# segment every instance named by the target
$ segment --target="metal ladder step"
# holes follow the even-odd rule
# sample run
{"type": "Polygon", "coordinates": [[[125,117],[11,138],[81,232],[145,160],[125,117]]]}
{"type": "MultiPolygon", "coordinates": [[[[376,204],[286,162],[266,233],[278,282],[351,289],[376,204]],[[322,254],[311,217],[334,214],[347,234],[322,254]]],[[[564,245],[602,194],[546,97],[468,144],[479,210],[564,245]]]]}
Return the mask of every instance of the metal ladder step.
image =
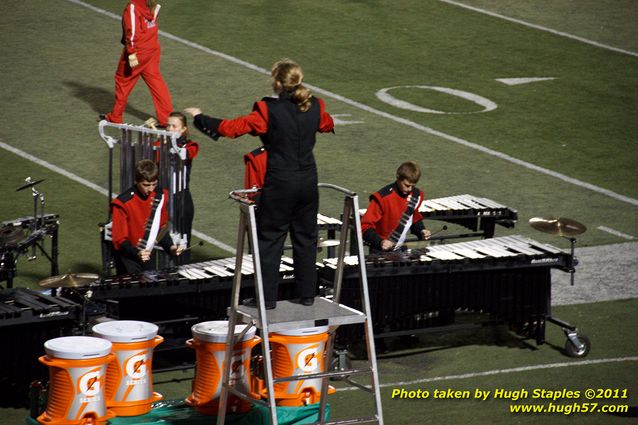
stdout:
{"type": "MultiPolygon", "coordinates": [[[[337,326],[342,325],[364,323],[367,317],[361,312],[344,305],[336,303],[323,297],[316,297],[313,306],[305,306],[288,301],[278,301],[276,308],[267,312],[267,325],[269,332],[274,332],[320,326],[337,326]]],[[[244,323],[254,323],[257,328],[263,329],[263,324],[261,322],[258,308],[239,305],[236,311],[242,316],[244,323]]]]}

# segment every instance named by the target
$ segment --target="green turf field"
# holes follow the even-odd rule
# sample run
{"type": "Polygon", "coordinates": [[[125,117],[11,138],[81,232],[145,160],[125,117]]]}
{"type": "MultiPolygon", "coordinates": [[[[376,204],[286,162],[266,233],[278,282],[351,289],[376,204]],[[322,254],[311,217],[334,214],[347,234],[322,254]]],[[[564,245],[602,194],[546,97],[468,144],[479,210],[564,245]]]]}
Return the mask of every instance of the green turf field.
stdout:
{"type": "MultiPolygon", "coordinates": [[[[637,132],[638,128],[638,6],[634,0],[568,1],[463,0],[464,4],[521,21],[510,20],[438,0],[354,1],[171,0],[163,2],[160,17],[163,72],[177,109],[197,105],[210,114],[228,118],[249,112],[252,102],[271,93],[267,69],[279,57],[290,56],[304,67],[307,82],[339,120],[335,135],[320,135],[315,149],[321,181],[347,187],[359,193],[364,204],[368,194],[391,181],[398,164],[411,158],[422,165],[425,173],[419,185],[429,198],[467,193],[488,197],[519,211],[519,224],[512,230],[498,229],[497,235],[520,234],[567,249],[568,241],[535,231],[525,223],[533,216],[553,215],[574,218],[589,228],[578,240],[578,246],[596,246],[625,242],[638,236],[637,132]],[[484,113],[481,104],[448,93],[452,88],[489,101],[497,107],[484,113]],[[511,78],[549,78],[512,86],[496,80],[511,78]],[[395,107],[376,96],[384,90],[404,105],[395,107]],[[418,108],[435,110],[441,113],[417,112],[418,108]]],[[[113,98],[113,75],[121,48],[119,17],[125,1],[3,0],[0,17],[0,102],[0,221],[32,214],[33,206],[29,191],[15,192],[27,176],[47,179],[39,187],[46,195],[46,210],[60,215],[60,272],[96,272],[100,270],[98,223],[106,219],[107,197],[87,184],[107,188],[107,147],[97,134],[97,114],[109,111],[113,98]]],[[[193,251],[194,261],[232,255],[219,246],[235,245],[238,211],[226,195],[243,184],[242,155],[260,144],[254,137],[213,142],[194,130],[202,149],[194,164],[191,184],[196,206],[195,227],[209,242],[193,251]]],[[[444,376],[503,368],[569,361],[546,345],[537,351],[505,347],[486,338],[488,343],[474,342],[382,361],[381,382],[406,382],[420,377],[444,376]]],[[[389,423],[541,423],[546,422],[623,423],[626,419],[592,415],[527,417],[506,413],[503,405],[494,402],[391,400],[389,387],[383,397],[389,423]]],[[[580,389],[593,384],[614,388],[632,386],[632,403],[636,407],[636,361],[510,374],[493,382],[491,376],[440,384],[460,388],[549,388],[556,384],[580,389]]],[[[563,307],[579,325],[592,323],[587,331],[597,349],[588,358],[598,359],[636,356],[635,333],[623,334],[605,322],[630,323],[636,319],[635,301],[563,307]]],[[[154,113],[146,86],[140,81],[129,101],[125,120],[138,125],[154,113]]],[[[44,257],[32,262],[20,257],[16,285],[34,287],[50,271],[44,257]]],[[[322,212],[336,216],[342,199],[328,194],[322,198],[322,212]]],[[[335,397],[334,413],[353,405],[354,392],[344,392],[335,397]]]]}

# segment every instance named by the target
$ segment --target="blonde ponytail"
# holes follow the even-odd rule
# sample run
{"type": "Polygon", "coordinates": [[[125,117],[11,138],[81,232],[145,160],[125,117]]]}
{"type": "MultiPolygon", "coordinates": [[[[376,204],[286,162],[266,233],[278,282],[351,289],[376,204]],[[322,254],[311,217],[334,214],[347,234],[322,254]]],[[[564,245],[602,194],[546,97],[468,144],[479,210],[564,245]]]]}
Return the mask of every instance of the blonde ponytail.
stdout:
{"type": "Polygon", "coordinates": [[[273,80],[273,87],[290,93],[293,100],[297,105],[299,111],[305,112],[310,108],[312,95],[310,91],[302,84],[304,75],[300,66],[295,62],[286,58],[277,62],[272,66],[271,73],[273,80]]]}
{"type": "Polygon", "coordinates": [[[299,111],[306,112],[310,108],[311,104],[311,99],[312,95],[309,89],[302,85],[299,85],[293,92],[291,96],[293,100],[298,106],[299,111]]]}

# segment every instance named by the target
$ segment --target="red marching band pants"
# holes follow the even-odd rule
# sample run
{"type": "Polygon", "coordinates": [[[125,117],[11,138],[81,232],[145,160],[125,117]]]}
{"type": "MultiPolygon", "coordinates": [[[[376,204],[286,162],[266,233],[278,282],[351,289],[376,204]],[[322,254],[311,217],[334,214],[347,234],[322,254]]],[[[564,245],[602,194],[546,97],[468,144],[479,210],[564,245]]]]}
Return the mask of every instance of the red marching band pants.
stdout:
{"type": "Polygon", "coordinates": [[[169,114],[173,109],[170,94],[167,86],[160,72],[160,49],[146,50],[136,52],[139,65],[132,69],[128,63],[128,56],[125,49],[124,49],[120,58],[115,76],[115,103],[112,110],[106,117],[108,121],[116,123],[122,123],[122,118],[126,105],[129,96],[140,76],[144,79],[148,87],[152,97],[155,108],[157,119],[161,125],[166,125],[169,114]]]}

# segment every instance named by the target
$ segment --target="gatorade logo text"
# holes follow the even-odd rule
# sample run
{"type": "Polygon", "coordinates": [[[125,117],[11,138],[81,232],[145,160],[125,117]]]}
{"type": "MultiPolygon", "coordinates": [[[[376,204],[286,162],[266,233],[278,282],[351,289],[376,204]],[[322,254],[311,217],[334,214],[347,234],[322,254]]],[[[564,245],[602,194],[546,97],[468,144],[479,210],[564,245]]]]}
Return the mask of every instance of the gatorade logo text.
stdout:
{"type": "Polygon", "coordinates": [[[87,373],[82,376],[79,381],[79,389],[82,394],[86,396],[91,397],[96,395],[100,393],[101,383],[100,377],[101,378],[99,369],[87,373]]]}
{"type": "Polygon", "coordinates": [[[129,358],[126,362],[125,369],[128,376],[133,379],[138,379],[143,378],[146,374],[147,362],[147,358],[146,353],[143,354],[135,355],[129,358]]]}
{"type": "Polygon", "coordinates": [[[231,384],[241,381],[244,375],[243,357],[240,353],[240,355],[234,355],[231,360],[230,381],[231,384]]]}
{"type": "Polygon", "coordinates": [[[317,371],[319,359],[319,344],[315,344],[301,351],[297,355],[296,362],[297,368],[302,370],[305,373],[311,373],[317,371]]]}

